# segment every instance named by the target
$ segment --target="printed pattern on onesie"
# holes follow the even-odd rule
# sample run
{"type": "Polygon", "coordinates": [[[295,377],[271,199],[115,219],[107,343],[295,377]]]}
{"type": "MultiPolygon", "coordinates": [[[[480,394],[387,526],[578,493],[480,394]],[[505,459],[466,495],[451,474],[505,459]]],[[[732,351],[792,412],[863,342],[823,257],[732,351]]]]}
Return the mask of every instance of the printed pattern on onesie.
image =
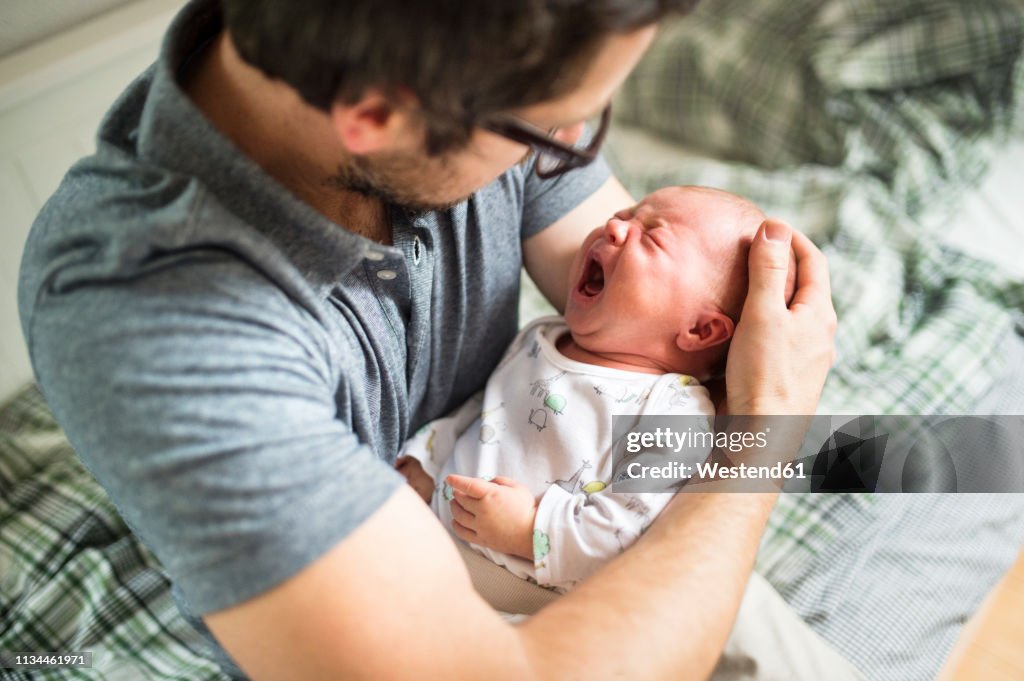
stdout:
{"type": "Polygon", "coordinates": [[[546,317],[533,322],[520,332],[488,382],[484,391],[451,415],[428,424],[408,442],[403,453],[418,458],[437,485],[431,507],[450,530],[452,489],[443,480],[452,473],[490,479],[503,475],[527,486],[539,501],[533,534],[533,561],[474,545],[470,546],[518,576],[560,591],[567,590],[633,543],[673,497],[667,492],[618,494],[612,491],[612,415],[715,415],[707,390],[691,377],[675,374],[656,375],[597,366],[571,360],[557,351],[558,340],[569,331],[560,317],[546,317]]]}

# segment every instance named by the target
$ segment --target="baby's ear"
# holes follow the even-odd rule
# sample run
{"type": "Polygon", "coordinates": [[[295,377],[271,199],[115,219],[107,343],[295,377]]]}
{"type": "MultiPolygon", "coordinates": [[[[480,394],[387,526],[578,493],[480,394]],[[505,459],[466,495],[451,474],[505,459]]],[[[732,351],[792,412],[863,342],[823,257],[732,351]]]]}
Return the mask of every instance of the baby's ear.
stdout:
{"type": "Polygon", "coordinates": [[[695,352],[709,349],[728,341],[732,337],[734,330],[734,324],[731,318],[721,311],[708,309],[700,313],[692,327],[680,333],[676,340],[677,346],[682,350],[688,352],[695,352]]]}

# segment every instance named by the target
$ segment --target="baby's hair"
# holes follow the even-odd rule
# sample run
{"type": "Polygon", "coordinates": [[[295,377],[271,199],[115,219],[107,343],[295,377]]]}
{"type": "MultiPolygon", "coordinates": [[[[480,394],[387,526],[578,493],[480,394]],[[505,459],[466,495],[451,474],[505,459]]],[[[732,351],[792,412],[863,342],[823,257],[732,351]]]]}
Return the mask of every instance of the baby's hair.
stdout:
{"type": "MultiPolygon", "coordinates": [[[[748,265],[750,247],[760,228],[767,218],[766,214],[753,202],[741,196],[716,188],[691,185],[674,188],[686,192],[697,192],[727,203],[736,209],[732,216],[721,218],[732,221],[716,225],[715,230],[724,240],[721,245],[724,250],[705,269],[709,301],[715,305],[737,325],[740,321],[740,316],[747,296],[749,284],[748,265]]],[[[722,376],[731,339],[716,346],[717,357],[710,360],[709,374],[712,378],[722,376]]],[[[784,295],[786,306],[790,304],[795,294],[796,278],[796,260],[794,252],[790,248],[788,269],[784,295]]]]}
{"type": "MultiPolygon", "coordinates": [[[[724,283],[723,289],[725,293],[721,302],[722,310],[737,324],[748,292],[749,283],[748,266],[748,258],[752,239],[744,239],[738,246],[738,253],[729,268],[731,275],[724,283]]],[[[794,252],[790,249],[787,275],[784,292],[784,299],[787,306],[791,303],[795,294],[796,284],[796,260],[794,252]]]]}
{"type": "MultiPolygon", "coordinates": [[[[751,200],[712,186],[705,186],[693,184],[678,187],[687,191],[697,191],[733,205],[737,209],[735,226],[740,227],[743,232],[743,238],[736,243],[736,254],[732,259],[722,263],[714,269],[715,274],[709,282],[709,291],[718,297],[718,304],[734,323],[739,323],[739,313],[742,309],[749,283],[748,268],[747,262],[751,244],[757,234],[757,230],[768,217],[760,207],[751,200]]],[[[790,255],[790,272],[786,277],[785,299],[786,305],[792,300],[795,288],[796,274],[796,258],[791,250],[790,255]]]]}
{"type": "MultiPolygon", "coordinates": [[[[713,290],[724,292],[719,303],[723,312],[737,324],[747,293],[749,280],[748,275],[748,256],[752,239],[756,237],[757,230],[767,217],[761,208],[747,198],[717,188],[695,185],[679,187],[681,189],[706,193],[732,204],[738,209],[737,224],[738,231],[743,231],[746,237],[738,242],[735,257],[717,270],[719,276],[712,282],[713,290]],[[752,229],[743,225],[753,225],[752,229]]],[[[796,265],[795,255],[791,249],[785,291],[785,303],[789,305],[795,293],[796,265]]]]}

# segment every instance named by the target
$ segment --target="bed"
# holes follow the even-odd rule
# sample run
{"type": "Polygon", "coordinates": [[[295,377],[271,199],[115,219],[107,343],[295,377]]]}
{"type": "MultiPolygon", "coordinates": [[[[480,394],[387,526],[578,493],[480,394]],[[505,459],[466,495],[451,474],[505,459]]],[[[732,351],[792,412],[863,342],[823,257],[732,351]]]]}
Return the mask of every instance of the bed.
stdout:
{"type": "MultiPolygon", "coordinates": [[[[825,388],[820,411],[827,414],[1024,414],[1024,216],[1018,196],[1024,180],[1024,8],[1017,2],[838,0],[708,0],[691,16],[669,25],[620,94],[606,156],[636,197],[665,184],[709,184],[743,194],[812,235],[829,257],[840,327],[837,364],[825,388]]],[[[757,567],[794,609],[871,679],[908,681],[933,678],[966,620],[1013,561],[1024,541],[1024,495],[914,495],[824,494],[782,496],[765,534],[757,567]]],[[[126,528],[106,496],[77,460],[37,389],[28,382],[0,406],[0,650],[91,650],[95,660],[88,679],[221,679],[201,639],[178,614],[160,565],[126,528]]],[[[544,312],[544,305],[527,281],[520,311],[524,321],[544,312]]],[[[74,678],[87,675],[63,669],[31,678],[74,678]]],[[[150,4],[162,22],[166,8],[150,4]]],[[[7,679],[30,677],[6,670],[7,679]]],[[[145,53],[141,39],[131,54],[145,53]]]]}

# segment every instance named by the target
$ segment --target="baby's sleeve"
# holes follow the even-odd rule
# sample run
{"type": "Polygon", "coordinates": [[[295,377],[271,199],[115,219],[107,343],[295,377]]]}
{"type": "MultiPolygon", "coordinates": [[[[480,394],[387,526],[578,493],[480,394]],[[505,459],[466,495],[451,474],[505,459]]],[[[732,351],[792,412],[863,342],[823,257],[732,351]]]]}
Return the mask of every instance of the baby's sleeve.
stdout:
{"type": "MultiPolygon", "coordinates": [[[[540,499],[534,525],[534,567],[539,584],[560,588],[570,588],[630,546],[640,537],[672,499],[678,487],[677,480],[667,479],[646,484],[644,491],[614,492],[614,484],[592,483],[568,490],[561,484],[551,485],[540,499]]],[[[699,416],[702,422],[715,415],[708,391],[690,377],[670,375],[652,393],[648,405],[648,413],[638,416],[636,428],[652,429],[657,422],[648,419],[666,416],[699,416]]],[[[678,452],[646,447],[636,461],[648,466],[657,466],[679,459],[678,452]]],[[[711,449],[690,448],[686,459],[703,460],[711,449]]]]}
{"type": "Polygon", "coordinates": [[[669,492],[639,493],[616,493],[608,491],[571,493],[556,484],[551,486],[540,500],[534,526],[534,567],[537,580],[541,585],[568,589],[594,572],[637,540],[674,496],[669,492]]]}

